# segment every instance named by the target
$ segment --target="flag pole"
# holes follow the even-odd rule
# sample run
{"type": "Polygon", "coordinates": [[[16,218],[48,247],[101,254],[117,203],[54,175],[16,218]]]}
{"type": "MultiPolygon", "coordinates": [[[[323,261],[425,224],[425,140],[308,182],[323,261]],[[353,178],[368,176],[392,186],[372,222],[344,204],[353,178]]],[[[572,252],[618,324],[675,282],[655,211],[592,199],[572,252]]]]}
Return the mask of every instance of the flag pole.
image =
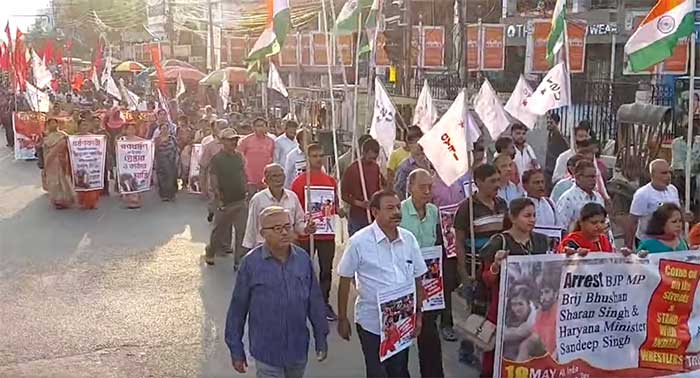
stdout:
{"type": "MultiPolygon", "coordinates": [[[[690,67],[688,107],[687,147],[685,170],[685,212],[690,213],[691,189],[691,172],[692,158],[691,153],[693,146],[694,109],[695,75],[696,36],[694,27],[693,33],[690,36],[690,67]]],[[[689,228],[689,223],[686,222],[684,227],[687,235],[689,228]]]]}
{"type": "Polygon", "coordinates": [[[572,90],[571,85],[571,76],[569,60],[568,33],[568,23],[565,17],[564,19],[564,26],[563,30],[564,36],[563,46],[564,52],[564,66],[566,70],[567,87],[568,89],[567,94],[568,98],[567,113],[567,124],[571,121],[570,138],[570,148],[575,151],[575,135],[574,130],[575,126],[573,122],[574,122],[573,109],[571,98],[571,94],[572,90]]]}
{"type": "MultiPolygon", "coordinates": [[[[473,192],[474,172],[472,171],[473,161],[473,142],[468,137],[466,142],[472,146],[467,145],[468,151],[467,158],[468,172],[470,172],[470,176],[468,184],[468,189],[469,193],[465,193],[469,200],[469,212],[470,220],[469,224],[470,238],[471,272],[470,273],[472,279],[476,277],[476,255],[475,236],[474,227],[473,204],[473,192]]],[[[469,110],[467,96],[467,90],[465,86],[464,101],[464,110],[467,117],[464,121],[469,123],[469,110]]],[[[469,126],[465,123],[464,127],[468,134],[469,126]]]]}

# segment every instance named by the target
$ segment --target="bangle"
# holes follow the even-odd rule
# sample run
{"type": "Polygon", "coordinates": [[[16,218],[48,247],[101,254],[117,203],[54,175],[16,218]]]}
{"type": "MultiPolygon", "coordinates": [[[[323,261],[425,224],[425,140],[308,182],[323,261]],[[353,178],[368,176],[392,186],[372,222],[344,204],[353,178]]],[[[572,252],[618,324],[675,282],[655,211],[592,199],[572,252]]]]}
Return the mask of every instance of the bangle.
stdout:
{"type": "Polygon", "coordinates": [[[498,266],[495,263],[490,266],[489,270],[492,275],[499,275],[500,271],[500,269],[499,269],[496,271],[494,271],[494,266],[498,266]]]}

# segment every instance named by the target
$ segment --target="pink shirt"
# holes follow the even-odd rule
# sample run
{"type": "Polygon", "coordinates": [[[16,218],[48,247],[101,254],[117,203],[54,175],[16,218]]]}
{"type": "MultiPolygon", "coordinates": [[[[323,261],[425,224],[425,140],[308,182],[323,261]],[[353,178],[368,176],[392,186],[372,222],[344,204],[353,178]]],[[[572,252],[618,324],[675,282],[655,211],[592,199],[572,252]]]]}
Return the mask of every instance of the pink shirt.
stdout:
{"type": "Polygon", "coordinates": [[[238,145],[238,151],[245,157],[245,171],[248,179],[248,183],[261,186],[264,176],[264,170],[265,166],[273,162],[274,146],[274,141],[266,135],[261,137],[256,136],[254,132],[241,139],[238,145]]]}

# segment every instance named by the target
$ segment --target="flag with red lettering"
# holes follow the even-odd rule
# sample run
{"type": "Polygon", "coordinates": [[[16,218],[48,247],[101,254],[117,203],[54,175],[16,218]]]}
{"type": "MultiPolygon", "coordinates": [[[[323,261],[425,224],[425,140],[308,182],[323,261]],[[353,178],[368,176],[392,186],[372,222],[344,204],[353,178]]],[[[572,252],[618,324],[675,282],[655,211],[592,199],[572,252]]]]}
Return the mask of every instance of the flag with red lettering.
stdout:
{"type": "Polygon", "coordinates": [[[454,102],[440,120],[418,142],[423,148],[426,155],[433,165],[440,178],[449,186],[466,173],[469,169],[469,156],[473,148],[473,143],[480,137],[480,132],[466,106],[465,93],[463,90],[457,97],[454,102]]]}

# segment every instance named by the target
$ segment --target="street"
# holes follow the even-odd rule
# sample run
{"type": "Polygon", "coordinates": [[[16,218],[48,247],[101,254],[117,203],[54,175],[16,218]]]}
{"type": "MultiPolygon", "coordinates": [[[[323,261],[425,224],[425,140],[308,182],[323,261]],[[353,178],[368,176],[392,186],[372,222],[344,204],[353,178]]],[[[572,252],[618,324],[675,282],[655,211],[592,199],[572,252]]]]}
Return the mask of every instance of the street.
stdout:
{"type": "MultiPolygon", "coordinates": [[[[124,210],[116,195],[101,199],[98,211],[71,210],[59,211],[51,209],[40,184],[40,173],[35,162],[15,162],[8,148],[0,149],[0,304],[0,377],[226,377],[245,376],[233,372],[224,338],[225,318],[234,280],[231,257],[218,257],[215,267],[205,267],[200,258],[209,235],[204,201],[186,193],[180,193],[176,202],[162,203],[153,192],[147,194],[142,210],[124,210]]],[[[328,360],[322,363],[315,362],[311,353],[306,377],[364,377],[364,365],[358,339],[354,333],[350,344],[340,339],[332,322],[328,360]]],[[[443,358],[446,377],[475,377],[476,373],[457,361],[457,343],[443,342],[443,358]]],[[[420,377],[415,344],[411,352],[411,375],[420,377]]],[[[249,358],[248,378],[255,375],[254,362],[249,358]]],[[[336,300],[335,279],[331,302],[336,300]]]]}

